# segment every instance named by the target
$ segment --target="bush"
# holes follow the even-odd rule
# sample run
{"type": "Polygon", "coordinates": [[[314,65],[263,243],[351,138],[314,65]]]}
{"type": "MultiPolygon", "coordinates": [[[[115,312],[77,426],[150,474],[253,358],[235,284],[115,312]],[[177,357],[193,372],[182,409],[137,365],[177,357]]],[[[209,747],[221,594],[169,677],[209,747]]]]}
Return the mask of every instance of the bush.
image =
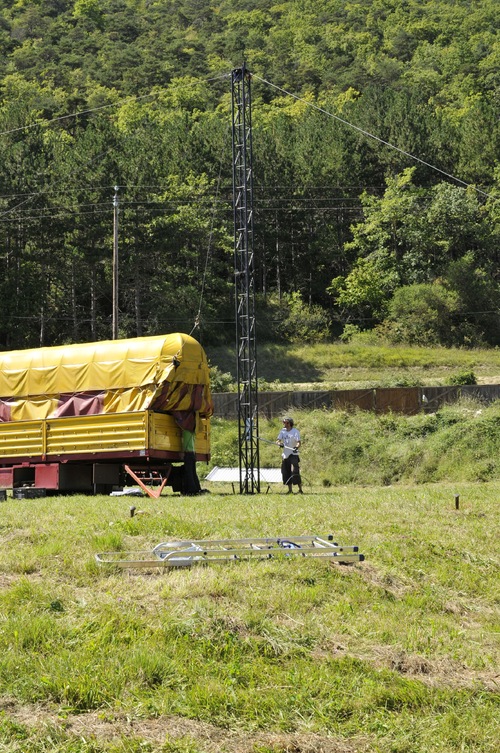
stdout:
{"type": "Polygon", "coordinates": [[[283,304],[285,316],[279,326],[279,330],[282,337],[290,342],[301,343],[311,343],[324,342],[328,339],[330,330],[330,322],[329,317],[325,310],[319,305],[304,303],[300,293],[296,292],[284,297],[283,304]]]}
{"type": "Polygon", "coordinates": [[[477,380],[475,375],[472,370],[464,370],[452,376],[448,379],[448,385],[477,385],[477,380]]]}
{"type": "Polygon", "coordinates": [[[233,391],[235,387],[234,379],[231,374],[227,372],[223,373],[217,366],[210,365],[210,383],[212,392],[226,392],[233,391]]]}
{"type": "Polygon", "coordinates": [[[437,281],[431,284],[426,283],[403,286],[396,291],[389,304],[389,313],[384,322],[384,333],[392,343],[409,343],[422,346],[439,345],[449,346],[454,344],[454,338],[453,315],[456,311],[458,306],[458,295],[441,283],[437,281]]]}
{"type": "Polygon", "coordinates": [[[275,294],[265,297],[257,297],[257,331],[259,340],[269,342],[290,342],[299,344],[325,342],[330,338],[330,317],[326,310],[316,304],[305,304],[299,291],[284,295],[281,299],[275,294]]]}
{"type": "Polygon", "coordinates": [[[361,331],[359,326],[353,324],[347,323],[344,327],[343,331],[339,338],[343,343],[349,343],[360,334],[361,331]]]}
{"type": "Polygon", "coordinates": [[[356,325],[347,323],[344,327],[343,331],[339,338],[344,344],[358,345],[362,346],[377,345],[383,345],[388,343],[387,339],[384,335],[384,329],[378,326],[368,330],[362,330],[356,325]]]}

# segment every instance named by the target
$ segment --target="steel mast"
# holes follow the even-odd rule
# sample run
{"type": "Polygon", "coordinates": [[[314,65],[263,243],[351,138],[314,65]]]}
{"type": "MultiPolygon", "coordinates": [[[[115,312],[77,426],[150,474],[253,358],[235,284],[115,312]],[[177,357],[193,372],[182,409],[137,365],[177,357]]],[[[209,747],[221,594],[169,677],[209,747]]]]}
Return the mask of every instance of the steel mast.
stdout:
{"type": "Polygon", "coordinates": [[[234,241],[236,329],[238,403],[238,421],[240,493],[252,494],[260,491],[260,468],[258,438],[258,396],[255,305],[255,281],[253,235],[253,189],[252,156],[251,93],[251,75],[244,63],[243,66],[232,71],[232,127],[233,173],[234,241]]]}

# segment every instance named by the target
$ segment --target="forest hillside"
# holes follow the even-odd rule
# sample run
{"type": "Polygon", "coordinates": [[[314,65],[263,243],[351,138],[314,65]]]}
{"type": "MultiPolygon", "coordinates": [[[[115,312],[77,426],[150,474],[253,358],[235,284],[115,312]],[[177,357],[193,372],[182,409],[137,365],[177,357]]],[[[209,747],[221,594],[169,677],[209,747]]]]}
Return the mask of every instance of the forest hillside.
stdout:
{"type": "Polygon", "coordinates": [[[267,0],[155,0],[0,0],[0,347],[7,349],[105,338],[111,336],[113,223],[116,207],[119,220],[119,334],[126,337],[172,331],[190,331],[206,345],[232,342],[234,328],[231,121],[231,71],[245,63],[252,75],[254,235],[257,319],[261,338],[273,342],[347,341],[366,329],[383,342],[468,347],[495,346],[500,343],[499,233],[500,133],[500,25],[496,0],[286,0],[278,4],[267,0]]]}

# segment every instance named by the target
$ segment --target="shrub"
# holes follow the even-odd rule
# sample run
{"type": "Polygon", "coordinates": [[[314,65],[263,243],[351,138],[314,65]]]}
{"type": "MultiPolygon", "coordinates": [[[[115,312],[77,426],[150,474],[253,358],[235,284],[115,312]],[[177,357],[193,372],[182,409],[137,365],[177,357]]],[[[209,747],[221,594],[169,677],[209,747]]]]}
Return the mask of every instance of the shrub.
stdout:
{"type": "Polygon", "coordinates": [[[211,390],[214,392],[226,392],[234,390],[234,381],[232,375],[228,372],[223,372],[216,366],[210,364],[210,380],[211,390]]]}
{"type": "Polygon", "coordinates": [[[384,335],[384,330],[378,326],[367,330],[362,330],[356,325],[347,323],[344,327],[343,331],[339,339],[345,344],[365,346],[374,345],[382,345],[387,344],[387,339],[384,335]]]}
{"type": "Polygon", "coordinates": [[[426,283],[403,286],[396,291],[389,304],[389,313],[384,323],[385,334],[394,343],[408,343],[425,346],[434,345],[454,345],[454,338],[453,315],[456,311],[458,306],[458,295],[441,283],[437,281],[431,284],[426,283]]]}
{"type": "Polygon", "coordinates": [[[353,324],[347,323],[344,327],[343,331],[339,339],[344,343],[348,343],[352,341],[352,339],[359,335],[361,331],[359,326],[353,324]]]}
{"type": "Polygon", "coordinates": [[[313,304],[304,304],[300,292],[295,292],[284,297],[282,304],[284,311],[284,316],[278,327],[279,332],[283,338],[290,342],[301,343],[311,343],[324,342],[328,339],[330,330],[330,322],[328,314],[321,306],[313,304]]]}
{"type": "Polygon", "coordinates": [[[475,375],[472,370],[464,370],[451,376],[448,380],[448,385],[477,385],[477,380],[475,375]]]}

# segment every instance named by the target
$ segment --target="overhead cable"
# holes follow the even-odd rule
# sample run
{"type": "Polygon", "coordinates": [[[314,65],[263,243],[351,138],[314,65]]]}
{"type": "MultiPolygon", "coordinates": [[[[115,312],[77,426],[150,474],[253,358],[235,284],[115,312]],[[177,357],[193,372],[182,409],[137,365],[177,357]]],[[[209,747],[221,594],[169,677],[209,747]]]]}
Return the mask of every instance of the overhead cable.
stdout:
{"type": "Polygon", "coordinates": [[[253,78],[275,89],[332,118],[357,131],[365,136],[374,140],[402,154],[407,157],[424,165],[434,170],[468,188],[472,189],[478,193],[489,198],[496,198],[491,194],[478,188],[430,163],[402,149],[335,114],[305,99],[252,73],[253,78]]]}
{"type": "MultiPolygon", "coordinates": [[[[37,122],[22,126],[6,131],[0,132],[0,136],[7,135],[17,132],[27,130],[31,128],[48,125],[57,122],[97,112],[122,105],[131,102],[136,102],[145,99],[158,96],[163,90],[159,90],[143,95],[137,95],[118,100],[115,102],[81,111],[46,120],[37,121],[37,122]]],[[[216,77],[200,80],[200,83],[206,82],[210,82],[226,78],[230,74],[224,74],[216,77]]],[[[178,81],[175,86],[182,86],[178,81]]],[[[192,87],[192,81],[188,85],[192,87]]],[[[188,86],[187,82],[184,86],[188,86]]]]}

